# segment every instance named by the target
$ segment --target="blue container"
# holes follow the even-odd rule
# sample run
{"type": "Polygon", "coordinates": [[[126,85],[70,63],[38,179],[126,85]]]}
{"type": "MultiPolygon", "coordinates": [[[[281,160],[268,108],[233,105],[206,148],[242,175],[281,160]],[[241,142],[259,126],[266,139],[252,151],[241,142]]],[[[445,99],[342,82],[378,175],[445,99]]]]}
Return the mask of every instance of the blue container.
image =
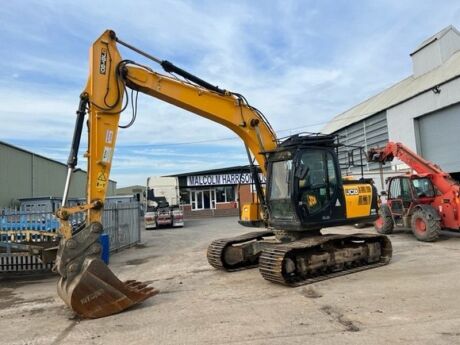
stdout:
{"type": "Polygon", "coordinates": [[[101,233],[99,240],[101,244],[102,248],[101,254],[101,258],[104,262],[105,264],[109,264],[109,257],[110,247],[109,238],[108,234],[104,234],[106,233],[102,234],[101,233]]]}

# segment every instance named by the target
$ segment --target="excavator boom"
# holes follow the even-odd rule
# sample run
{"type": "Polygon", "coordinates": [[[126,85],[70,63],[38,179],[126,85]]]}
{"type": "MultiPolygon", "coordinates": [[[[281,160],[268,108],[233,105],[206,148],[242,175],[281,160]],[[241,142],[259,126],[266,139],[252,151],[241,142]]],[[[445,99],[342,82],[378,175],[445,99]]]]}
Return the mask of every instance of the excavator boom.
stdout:
{"type": "MultiPolygon", "coordinates": [[[[68,161],[68,172],[63,198],[63,208],[56,212],[61,221],[60,231],[62,236],[56,260],[56,270],[61,276],[58,286],[58,293],[65,302],[82,317],[91,318],[107,316],[124,310],[158,293],[158,290],[136,281],[121,282],[100,259],[101,246],[99,242],[99,236],[103,231],[101,219],[119,126],[120,113],[126,108],[127,102],[124,98],[127,88],[147,94],[221,124],[232,130],[241,138],[264,172],[266,164],[264,152],[276,148],[276,136],[268,123],[260,112],[249,105],[243,96],[216,87],[168,62],[156,58],[118,39],[113,31],[107,30],[94,42],[90,50],[90,69],[87,84],[80,97],[74,134],[68,161]],[[84,123],[86,116],[88,129],[88,149],[85,155],[88,159],[87,190],[87,205],[70,208],[65,208],[73,169],[76,167],[79,148],[84,123]],[[117,42],[145,56],[158,63],[168,72],[173,72],[182,76],[185,80],[157,73],[149,68],[121,58],[117,46],[117,42]],[[71,225],[69,219],[77,212],[86,212],[86,221],[77,227],[71,225]]],[[[253,175],[257,178],[257,173],[254,168],[253,175]]]]}

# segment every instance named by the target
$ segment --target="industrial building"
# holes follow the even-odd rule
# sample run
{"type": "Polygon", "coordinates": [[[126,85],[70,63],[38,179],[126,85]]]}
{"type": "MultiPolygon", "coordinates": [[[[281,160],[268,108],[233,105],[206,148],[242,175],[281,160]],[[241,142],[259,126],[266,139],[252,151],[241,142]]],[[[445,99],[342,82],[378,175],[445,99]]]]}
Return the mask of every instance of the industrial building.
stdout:
{"type": "MultiPolygon", "coordinates": [[[[460,143],[460,62],[460,33],[454,26],[449,26],[424,41],[409,54],[412,60],[413,71],[411,75],[376,95],[333,118],[322,130],[322,132],[339,134],[342,142],[349,145],[363,146],[366,151],[369,147],[383,146],[389,140],[403,143],[426,159],[435,162],[455,178],[460,178],[460,159],[453,153],[460,143]]],[[[380,176],[378,164],[364,164],[365,175],[375,178],[378,189],[383,189],[383,180],[380,176]]],[[[395,161],[392,165],[384,168],[384,177],[406,168],[402,163],[395,161]]],[[[348,157],[343,150],[339,156],[341,163],[346,163],[348,157]]],[[[349,173],[358,174],[358,168],[349,169],[349,173]]],[[[359,152],[354,152],[355,164],[359,152]]]]}
{"type": "MultiPolygon", "coordinates": [[[[249,166],[234,166],[225,168],[193,172],[175,175],[179,180],[181,203],[186,218],[210,216],[227,216],[239,214],[239,204],[244,204],[255,200],[255,188],[253,185],[249,166]]],[[[259,174],[262,182],[265,181],[263,175],[259,174]]]]}
{"type": "Polygon", "coordinates": [[[118,188],[117,187],[115,195],[118,196],[125,196],[130,195],[134,197],[134,199],[142,204],[146,204],[146,198],[145,194],[146,186],[138,185],[133,185],[131,186],[130,186],[118,188]]]}
{"type": "MultiPolygon", "coordinates": [[[[12,145],[5,142],[0,141],[0,208],[9,207],[19,207],[19,199],[43,197],[62,197],[63,190],[67,173],[67,166],[60,162],[37,154],[12,145]]],[[[70,198],[85,198],[86,194],[86,172],[77,168],[72,177],[69,195],[70,198]]],[[[116,182],[110,179],[108,187],[108,195],[115,195],[116,182]]]]}

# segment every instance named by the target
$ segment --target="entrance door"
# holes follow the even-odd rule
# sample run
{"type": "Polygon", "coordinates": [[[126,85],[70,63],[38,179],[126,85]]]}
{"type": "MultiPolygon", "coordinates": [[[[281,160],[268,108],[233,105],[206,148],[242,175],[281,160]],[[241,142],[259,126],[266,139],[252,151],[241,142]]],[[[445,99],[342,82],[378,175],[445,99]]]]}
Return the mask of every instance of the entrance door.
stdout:
{"type": "Polygon", "coordinates": [[[203,193],[203,199],[204,208],[206,209],[210,209],[211,207],[210,192],[209,190],[205,190],[201,193],[203,193]]]}
{"type": "Polygon", "coordinates": [[[197,190],[191,191],[191,198],[192,210],[215,209],[216,207],[216,193],[214,189],[209,189],[211,190],[197,190]]]}
{"type": "Polygon", "coordinates": [[[195,191],[191,191],[192,210],[200,210],[204,208],[203,197],[203,191],[197,190],[195,191]]]}

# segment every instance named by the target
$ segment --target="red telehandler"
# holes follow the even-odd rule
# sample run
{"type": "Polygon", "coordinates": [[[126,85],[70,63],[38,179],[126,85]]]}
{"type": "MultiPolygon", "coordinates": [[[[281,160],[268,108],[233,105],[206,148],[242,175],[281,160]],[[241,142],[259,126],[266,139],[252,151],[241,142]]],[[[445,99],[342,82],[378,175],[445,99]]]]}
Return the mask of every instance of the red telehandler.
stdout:
{"type": "Polygon", "coordinates": [[[408,174],[389,178],[388,182],[387,201],[379,208],[379,217],[375,223],[376,231],[382,234],[391,234],[394,228],[410,228],[419,241],[434,241],[438,238],[441,229],[460,231],[459,209],[460,205],[460,184],[435,164],[424,159],[400,143],[388,142],[384,148],[376,148],[368,150],[368,161],[384,163],[396,158],[405,163],[417,173],[408,174]]]}

